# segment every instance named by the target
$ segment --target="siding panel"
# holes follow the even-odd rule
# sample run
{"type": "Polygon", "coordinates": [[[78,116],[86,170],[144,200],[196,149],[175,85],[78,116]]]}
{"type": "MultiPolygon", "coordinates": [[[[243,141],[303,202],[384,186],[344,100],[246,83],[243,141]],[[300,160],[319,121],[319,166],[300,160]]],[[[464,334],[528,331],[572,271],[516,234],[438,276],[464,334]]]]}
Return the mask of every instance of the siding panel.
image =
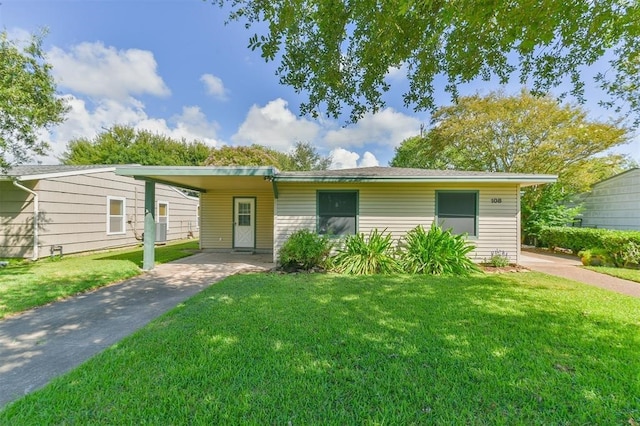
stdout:
{"type": "Polygon", "coordinates": [[[252,192],[213,191],[202,194],[201,200],[202,218],[200,237],[201,248],[213,250],[231,250],[233,246],[233,203],[234,197],[248,197],[256,199],[256,250],[262,252],[271,252],[273,248],[274,201],[272,192],[266,191],[252,192]]]}
{"type": "Polygon", "coordinates": [[[358,232],[368,234],[372,229],[385,230],[392,234],[394,239],[399,239],[408,231],[419,225],[429,228],[436,215],[435,196],[436,190],[468,190],[479,191],[479,200],[478,237],[468,239],[477,248],[470,254],[473,260],[479,262],[490,256],[492,251],[499,249],[508,252],[512,262],[519,261],[519,185],[471,185],[408,183],[399,184],[387,183],[346,183],[324,184],[302,183],[279,183],[279,197],[277,201],[277,214],[275,230],[275,246],[277,251],[295,230],[303,228],[316,230],[316,191],[329,189],[344,190],[359,190],[358,232]],[[500,202],[492,202],[492,199],[500,199],[500,202]]]}
{"type": "Polygon", "coordinates": [[[585,199],[583,215],[583,226],[625,230],[640,230],[640,169],[633,169],[629,171],[595,184],[589,196],[585,199]]]}
{"type": "MultiPolygon", "coordinates": [[[[128,246],[137,244],[136,235],[141,236],[144,230],[144,182],[110,172],[104,172],[51,178],[39,181],[36,188],[40,199],[39,232],[40,257],[48,256],[50,245],[62,245],[65,253],[71,253],[128,246]],[[107,235],[107,196],[126,197],[126,233],[119,235],[107,235]]],[[[31,225],[33,206],[31,200],[32,196],[5,182],[0,182],[0,200],[10,199],[11,203],[1,203],[0,218],[4,228],[9,229],[3,234],[0,230],[0,256],[15,257],[30,257],[33,234],[31,225]]],[[[168,186],[156,184],[156,199],[168,201],[170,214],[169,221],[168,240],[183,239],[191,236],[197,237],[196,211],[199,200],[187,197],[168,186]]],[[[26,186],[34,185],[34,182],[25,182],[26,186]]]]}

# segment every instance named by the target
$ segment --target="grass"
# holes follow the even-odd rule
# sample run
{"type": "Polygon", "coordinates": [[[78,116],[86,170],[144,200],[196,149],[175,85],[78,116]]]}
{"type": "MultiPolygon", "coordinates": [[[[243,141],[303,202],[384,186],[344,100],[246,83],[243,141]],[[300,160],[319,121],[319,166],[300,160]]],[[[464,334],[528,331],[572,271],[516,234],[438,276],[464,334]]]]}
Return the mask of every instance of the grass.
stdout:
{"type": "MultiPolygon", "coordinates": [[[[54,260],[47,258],[34,262],[18,261],[12,260],[7,267],[0,269],[0,319],[6,316],[62,299],[71,295],[90,290],[135,276],[141,273],[142,259],[142,248],[138,248],[78,256],[67,256],[54,260]]],[[[156,247],[156,263],[163,263],[190,255],[199,248],[197,240],[156,247]]]]}
{"type": "Polygon", "coordinates": [[[640,421],[640,300],[538,273],[521,273],[463,278],[391,276],[350,277],[314,274],[283,275],[271,274],[237,275],[216,284],[44,388],[6,407],[0,414],[0,424],[327,424],[635,424],[640,421]]]}
{"type": "Polygon", "coordinates": [[[613,276],[615,277],[640,283],[640,270],[638,269],[618,268],[614,267],[594,266],[586,266],[585,268],[593,271],[613,276]]]}

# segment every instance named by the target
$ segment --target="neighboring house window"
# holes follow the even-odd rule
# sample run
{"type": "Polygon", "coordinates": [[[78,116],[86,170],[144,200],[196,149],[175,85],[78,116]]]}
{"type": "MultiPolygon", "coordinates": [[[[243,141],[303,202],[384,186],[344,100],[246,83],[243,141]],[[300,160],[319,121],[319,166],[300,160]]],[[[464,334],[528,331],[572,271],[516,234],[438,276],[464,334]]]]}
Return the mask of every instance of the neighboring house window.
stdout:
{"type": "Polygon", "coordinates": [[[317,218],[318,233],[325,235],[333,235],[337,236],[355,234],[357,225],[358,191],[317,191],[317,218]]]}
{"type": "Polygon", "coordinates": [[[167,229],[169,229],[169,206],[168,202],[165,202],[159,201],[157,207],[157,216],[156,214],[157,223],[163,223],[167,225],[167,229]]]}
{"type": "Polygon", "coordinates": [[[436,191],[436,210],[437,222],[443,229],[452,229],[452,233],[457,234],[466,234],[470,236],[477,236],[478,206],[478,191],[436,191]]]}
{"type": "Polygon", "coordinates": [[[107,199],[107,234],[126,234],[125,221],[125,213],[126,209],[125,202],[125,198],[121,197],[109,197],[107,199]]]}

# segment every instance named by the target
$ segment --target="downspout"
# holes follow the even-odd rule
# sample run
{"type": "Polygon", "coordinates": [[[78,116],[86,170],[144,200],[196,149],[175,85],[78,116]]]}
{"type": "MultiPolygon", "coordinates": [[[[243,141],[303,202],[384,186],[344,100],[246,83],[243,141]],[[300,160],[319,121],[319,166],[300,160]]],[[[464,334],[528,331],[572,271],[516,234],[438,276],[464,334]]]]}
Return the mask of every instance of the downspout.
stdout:
{"type": "Polygon", "coordinates": [[[38,260],[39,251],[38,230],[39,203],[38,193],[20,184],[17,180],[13,180],[13,185],[33,195],[34,199],[33,224],[33,253],[32,260],[38,260]]]}

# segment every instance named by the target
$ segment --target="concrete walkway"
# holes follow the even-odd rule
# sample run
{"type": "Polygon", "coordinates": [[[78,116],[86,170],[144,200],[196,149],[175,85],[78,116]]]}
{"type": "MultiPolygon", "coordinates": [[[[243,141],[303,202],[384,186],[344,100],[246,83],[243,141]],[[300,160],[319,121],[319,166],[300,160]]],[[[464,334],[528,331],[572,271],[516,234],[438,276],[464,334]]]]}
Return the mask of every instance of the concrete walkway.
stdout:
{"type": "Polygon", "coordinates": [[[24,395],[45,385],[52,379],[74,368],[102,350],[114,344],[145,325],[152,320],[213,283],[235,273],[250,271],[263,271],[273,268],[272,255],[223,254],[201,253],[170,263],[159,265],[152,271],[135,278],[23,313],[19,315],[0,321],[0,408],[24,395]]]}
{"type": "Polygon", "coordinates": [[[580,260],[573,256],[562,255],[558,254],[545,254],[537,252],[527,251],[522,251],[521,256],[520,264],[532,270],[569,279],[627,295],[640,298],[640,283],[635,282],[622,279],[589,270],[582,267],[580,260]]]}

